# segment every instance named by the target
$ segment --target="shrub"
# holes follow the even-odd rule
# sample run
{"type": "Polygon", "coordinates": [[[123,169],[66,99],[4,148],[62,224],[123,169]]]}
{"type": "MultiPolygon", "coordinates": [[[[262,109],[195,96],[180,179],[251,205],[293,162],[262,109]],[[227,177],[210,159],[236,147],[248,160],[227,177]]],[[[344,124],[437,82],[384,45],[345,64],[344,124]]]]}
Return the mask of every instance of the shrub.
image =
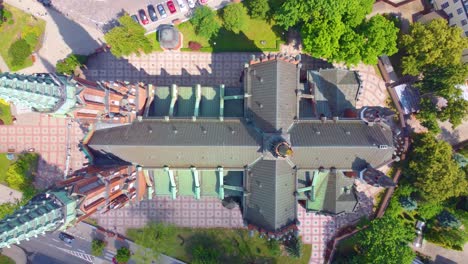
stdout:
{"type": "Polygon", "coordinates": [[[56,71],[57,73],[66,74],[73,74],[76,68],[81,66],[85,64],[87,60],[87,56],[74,54],[71,54],[63,60],[57,62],[56,67],[56,71]]]}
{"type": "Polygon", "coordinates": [[[426,239],[431,242],[442,246],[443,247],[460,251],[464,250],[463,249],[464,245],[467,241],[468,234],[463,230],[459,229],[447,228],[430,228],[426,234],[426,239]]]}
{"type": "Polygon", "coordinates": [[[296,258],[301,258],[302,252],[302,243],[301,239],[295,236],[293,236],[290,241],[285,242],[285,246],[286,250],[291,257],[296,258]]]}
{"type": "Polygon", "coordinates": [[[234,2],[234,4],[230,4],[226,7],[223,9],[223,13],[224,27],[228,30],[233,32],[237,34],[245,28],[247,19],[247,11],[245,7],[241,4],[239,3],[235,4],[234,2]]]}
{"type": "Polygon", "coordinates": [[[8,52],[12,59],[11,63],[15,66],[21,66],[25,61],[31,54],[31,48],[26,41],[27,40],[21,39],[19,39],[13,43],[10,47],[8,52]]]}
{"type": "Polygon", "coordinates": [[[0,8],[0,26],[3,22],[7,22],[6,21],[10,24],[13,24],[12,13],[7,10],[4,8],[0,8]]]}
{"type": "Polygon", "coordinates": [[[280,256],[281,252],[280,245],[278,241],[276,240],[271,240],[267,242],[267,244],[268,250],[271,255],[275,257],[280,256]]]}
{"type": "Polygon", "coordinates": [[[193,51],[199,51],[202,47],[202,45],[200,43],[192,41],[190,41],[189,44],[189,48],[193,51]]]}
{"type": "Polygon", "coordinates": [[[130,258],[130,254],[131,254],[129,249],[125,247],[122,247],[117,250],[117,253],[115,257],[116,261],[120,263],[127,263],[130,258]]]}
{"type": "Polygon", "coordinates": [[[440,225],[443,227],[459,228],[461,226],[461,222],[452,214],[449,212],[445,210],[444,209],[437,217],[437,219],[440,225]]]}
{"type": "Polygon", "coordinates": [[[41,34],[41,28],[38,26],[32,26],[28,25],[23,29],[21,34],[23,39],[25,39],[25,40],[31,48],[33,50],[36,48],[38,40],[41,34]]]}
{"type": "Polygon", "coordinates": [[[199,245],[194,248],[192,255],[193,258],[192,263],[197,264],[214,264],[219,263],[218,260],[220,253],[219,251],[213,248],[203,247],[205,246],[199,245]]]}
{"type": "Polygon", "coordinates": [[[92,255],[97,256],[101,256],[104,249],[105,249],[106,245],[107,244],[103,241],[98,239],[93,239],[92,244],[92,255]]]}
{"type": "Polygon", "coordinates": [[[407,211],[412,211],[416,209],[417,207],[417,202],[414,200],[409,196],[403,196],[399,198],[399,201],[402,207],[407,211]]]}

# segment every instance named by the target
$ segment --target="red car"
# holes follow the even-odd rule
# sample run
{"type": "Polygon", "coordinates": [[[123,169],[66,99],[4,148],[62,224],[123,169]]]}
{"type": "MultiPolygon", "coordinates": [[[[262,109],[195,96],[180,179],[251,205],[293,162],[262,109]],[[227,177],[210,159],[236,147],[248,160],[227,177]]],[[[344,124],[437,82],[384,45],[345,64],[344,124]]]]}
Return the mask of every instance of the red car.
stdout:
{"type": "Polygon", "coordinates": [[[148,17],[146,15],[145,11],[142,9],[141,8],[138,12],[140,19],[143,25],[145,25],[149,23],[148,17]]]}
{"type": "Polygon", "coordinates": [[[199,0],[199,3],[203,5],[206,5],[208,2],[208,0],[199,0]]]}
{"type": "Polygon", "coordinates": [[[171,14],[177,13],[176,12],[177,10],[176,9],[173,2],[172,1],[168,1],[167,4],[169,10],[171,14]]]}

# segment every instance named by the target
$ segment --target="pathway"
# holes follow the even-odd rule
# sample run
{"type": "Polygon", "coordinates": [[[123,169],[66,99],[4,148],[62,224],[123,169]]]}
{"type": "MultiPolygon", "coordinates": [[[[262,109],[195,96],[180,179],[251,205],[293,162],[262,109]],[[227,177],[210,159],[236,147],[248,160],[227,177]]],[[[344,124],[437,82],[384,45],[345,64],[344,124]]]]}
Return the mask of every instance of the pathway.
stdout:
{"type": "Polygon", "coordinates": [[[10,70],[8,66],[4,60],[2,56],[0,56],[0,72],[9,72],[10,70]]]}
{"type": "Polygon", "coordinates": [[[42,46],[36,55],[37,59],[33,66],[22,70],[19,72],[28,74],[33,73],[48,72],[53,71],[57,61],[63,59],[71,53],[84,54],[88,54],[94,52],[96,48],[100,46],[104,35],[99,31],[90,27],[79,25],[53,9],[46,8],[36,0],[5,0],[5,2],[46,21],[46,27],[44,36],[42,46]]]}

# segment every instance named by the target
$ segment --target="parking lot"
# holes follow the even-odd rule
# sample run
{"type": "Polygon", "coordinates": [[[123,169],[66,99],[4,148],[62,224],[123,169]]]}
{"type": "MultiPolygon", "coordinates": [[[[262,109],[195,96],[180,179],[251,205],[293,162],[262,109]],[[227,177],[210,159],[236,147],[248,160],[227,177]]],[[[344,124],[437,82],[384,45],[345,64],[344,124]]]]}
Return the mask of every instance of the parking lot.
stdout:
{"type": "MultiPolygon", "coordinates": [[[[189,7],[187,0],[179,0],[185,5],[185,9],[181,10],[177,0],[171,0],[177,12],[171,13],[167,3],[170,0],[53,0],[53,5],[56,9],[77,22],[95,27],[105,31],[110,29],[114,25],[113,21],[124,13],[131,15],[137,15],[140,22],[142,22],[137,12],[142,8],[145,12],[149,23],[144,26],[147,32],[155,31],[160,24],[170,24],[177,19],[184,20],[191,16],[193,9],[189,7]],[[153,5],[156,10],[157,21],[153,22],[148,15],[148,5],[153,5]],[[158,11],[158,5],[162,5],[167,16],[163,18],[158,11]]],[[[217,9],[225,5],[231,1],[228,0],[209,0],[207,5],[213,8],[217,9]]],[[[198,0],[193,0],[195,7],[199,5],[198,0]]]]}

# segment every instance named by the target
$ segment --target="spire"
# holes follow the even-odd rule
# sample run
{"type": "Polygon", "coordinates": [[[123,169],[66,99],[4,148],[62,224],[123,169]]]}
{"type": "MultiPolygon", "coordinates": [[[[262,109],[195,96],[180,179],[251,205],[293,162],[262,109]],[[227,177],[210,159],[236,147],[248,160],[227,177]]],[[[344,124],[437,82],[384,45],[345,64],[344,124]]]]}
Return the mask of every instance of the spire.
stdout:
{"type": "Polygon", "coordinates": [[[288,142],[282,138],[280,138],[272,142],[272,146],[271,151],[274,156],[277,157],[285,158],[292,155],[293,153],[292,149],[288,142]]]}
{"type": "Polygon", "coordinates": [[[372,186],[379,187],[389,188],[395,186],[395,184],[391,178],[387,176],[382,172],[373,168],[369,167],[360,172],[359,175],[360,180],[361,180],[372,186]]]}

